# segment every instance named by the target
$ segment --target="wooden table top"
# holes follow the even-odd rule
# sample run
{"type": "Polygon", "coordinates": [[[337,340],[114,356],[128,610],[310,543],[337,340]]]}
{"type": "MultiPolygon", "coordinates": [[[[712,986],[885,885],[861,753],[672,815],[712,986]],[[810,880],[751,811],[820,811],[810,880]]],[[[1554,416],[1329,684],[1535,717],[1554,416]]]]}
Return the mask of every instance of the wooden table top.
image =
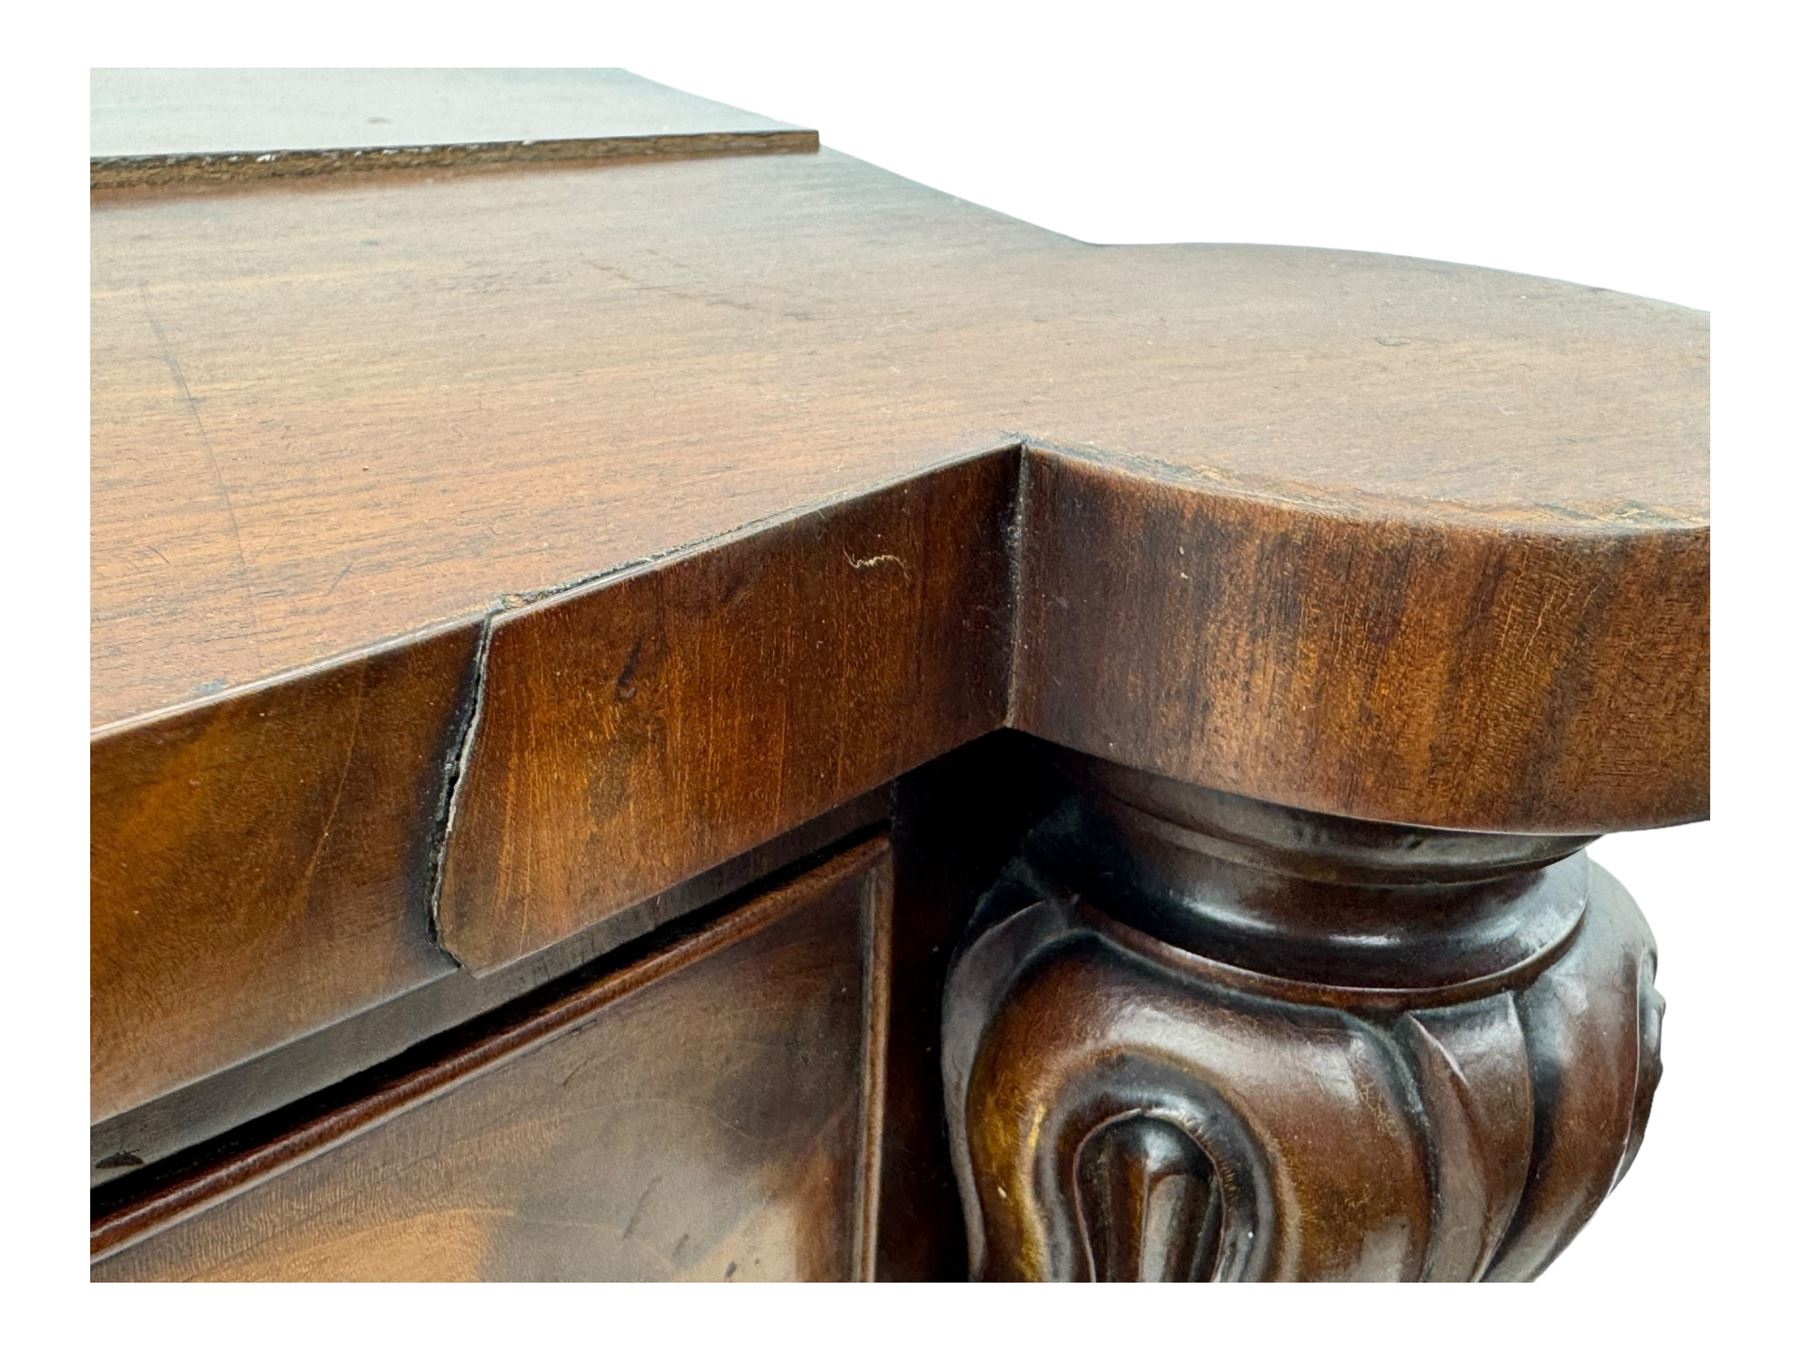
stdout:
{"type": "MultiPolygon", "coordinates": [[[[1708,322],[1690,310],[1568,283],[1377,255],[1249,246],[1095,247],[1068,240],[825,151],[486,172],[335,173],[213,190],[95,191],[93,223],[93,714],[97,726],[140,716],[489,609],[504,597],[568,585],[1011,440],[1072,448],[1143,475],[1335,514],[1445,522],[1574,540],[1705,526],[1708,322]]],[[[599,81],[587,121],[571,76],[514,72],[506,106],[464,101],[453,71],[442,97],[373,101],[368,72],[353,78],[355,107],[389,107],[407,142],[436,143],[440,111],[458,136],[548,135],[591,140],[672,124],[689,133],[774,126],[615,73],[599,81]]],[[[96,154],[374,142],[318,88],[283,136],[293,79],[231,106],[245,86],[229,72],[213,76],[186,106],[169,96],[139,117],[142,77],[96,83],[96,154]]]]}

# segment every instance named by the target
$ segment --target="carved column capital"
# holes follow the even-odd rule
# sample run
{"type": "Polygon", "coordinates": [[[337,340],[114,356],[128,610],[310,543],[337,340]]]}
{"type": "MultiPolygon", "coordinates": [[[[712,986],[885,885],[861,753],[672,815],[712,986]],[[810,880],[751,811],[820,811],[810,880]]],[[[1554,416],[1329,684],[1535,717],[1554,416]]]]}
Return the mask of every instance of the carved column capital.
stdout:
{"type": "Polygon", "coordinates": [[[1034,831],[986,899],[947,988],[944,1055],[951,1130],[977,1277],[1008,1279],[1513,1279],[1533,1277],[1564,1247],[1631,1163],[1657,1079],[1660,1008],[1651,935],[1628,895],[1582,851],[1587,838],[1472,834],[1354,821],[1295,811],[1085,760],[1074,762],[1081,790],[1034,831]]]}

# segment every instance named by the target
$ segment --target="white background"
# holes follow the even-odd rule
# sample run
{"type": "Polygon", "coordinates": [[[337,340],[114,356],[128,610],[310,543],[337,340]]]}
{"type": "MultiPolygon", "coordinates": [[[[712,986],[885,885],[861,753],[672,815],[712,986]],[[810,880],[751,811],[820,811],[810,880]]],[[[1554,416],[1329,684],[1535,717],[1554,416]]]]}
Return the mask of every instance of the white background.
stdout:
{"type": "Polygon", "coordinates": [[[9,1324],[31,1345],[109,1335],[137,1345],[503,1344],[709,1340],[742,1345],[1175,1342],[1197,1338],[1352,1345],[1760,1342],[1793,1330],[1774,1310],[1794,1255],[1792,980],[1797,964],[1789,840],[1793,832],[1793,269],[1791,41],[1774,6],[1388,5],[637,4],[39,6],[9,20],[8,137],[8,365],[7,575],[11,578],[9,868],[7,1134],[9,1324]],[[958,195],[1087,240],[1295,242],[1415,254],[1580,280],[1715,310],[1715,823],[1603,841],[1594,853],[1636,893],[1662,945],[1666,1074],[1637,1167],[1557,1266],[1533,1290],[695,1290],[89,1290],[78,1196],[86,1163],[85,775],[86,687],[86,67],[97,64],[613,65],[821,131],[827,144],[958,195]]]}

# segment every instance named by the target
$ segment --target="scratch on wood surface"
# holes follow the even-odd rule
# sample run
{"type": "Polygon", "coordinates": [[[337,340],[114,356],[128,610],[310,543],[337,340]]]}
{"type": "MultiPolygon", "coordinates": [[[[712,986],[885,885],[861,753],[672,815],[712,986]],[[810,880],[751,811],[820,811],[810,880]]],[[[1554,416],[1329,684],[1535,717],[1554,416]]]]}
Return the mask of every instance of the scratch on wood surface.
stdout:
{"type": "Polygon", "coordinates": [[[640,1196],[622,1232],[622,1236],[628,1239],[632,1237],[644,1213],[650,1199],[664,1178],[659,1174],[649,1183],[640,1196]]]}
{"type": "Polygon", "coordinates": [[[139,294],[144,311],[175,386],[200,436],[205,458],[214,486],[225,506],[237,563],[237,575],[251,626],[252,645],[256,646],[260,631],[253,595],[249,582],[248,567],[234,504],[219,465],[199,408],[199,402],[191,391],[182,366],[171,346],[150,302],[148,284],[139,282],[139,294]]]}
{"type": "Polygon", "coordinates": [[[889,553],[878,554],[862,558],[856,558],[846,551],[844,556],[853,569],[862,570],[886,564],[898,565],[903,573],[908,572],[904,562],[899,556],[889,553]]]}
{"type": "Polygon", "coordinates": [[[359,668],[354,699],[353,714],[345,741],[343,760],[334,791],[307,863],[293,891],[296,902],[304,904],[313,878],[338,815],[347,783],[356,760],[357,745],[367,698],[367,667],[359,668]]]}

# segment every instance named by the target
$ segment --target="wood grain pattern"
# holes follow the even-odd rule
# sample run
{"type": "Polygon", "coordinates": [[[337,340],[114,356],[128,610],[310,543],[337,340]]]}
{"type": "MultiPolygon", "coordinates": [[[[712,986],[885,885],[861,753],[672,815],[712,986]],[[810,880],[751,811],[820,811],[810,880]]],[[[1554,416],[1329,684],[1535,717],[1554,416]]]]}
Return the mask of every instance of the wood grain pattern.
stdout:
{"type": "MultiPolygon", "coordinates": [[[[1196,743],[1147,746],[1171,718],[1169,694],[1135,679],[1108,691],[1104,718],[1137,761],[1296,805],[1470,828],[1548,828],[1572,810],[1612,828],[1664,823],[1703,811],[1704,700],[1706,325],[1703,315],[1582,287],[1410,260],[1280,248],[1086,248],[828,154],[541,173],[505,181],[444,175],[213,195],[99,193],[94,217],[95,715],[102,724],[343,653],[423,625],[496,611],[508,596],[541,595],[871,490],[959,454],[1028,443],[1085,486],[1110,481],[1157,513],[1151,585],[1178,588],[1184,550],[1219,546],[1213,516],[1247,511],[1283,547],[1274,601],[1306,588],[1308,615],[1356,612],[1372,570],[1384,567],[1412,611],[1433,616],[1360,653],[1360,692],[1308,733],[1336,767],[1315,790],[1285,747],[1247,745],[1289,710],[1278,697],[1261,729],[1222,725],[1216,703],[1196,743]],[[1398,726],[1431,755],[1482,759],[1458,793],[1349,768],[1398,726]],[[1445,670],[1408,659],[1430,633],[1464,634],[1498,657],[1447,697],[1445,670]],[[1566,711],[1585,745],[1565,765],[1541,740],[1566,711]],[[1515,554],[1537,575],[1496,593],[1492,563],[1515,554]],[[1618,656],[1593,651],[1594,638],[1631,635],[1618,656]]],[[[1173,588],[1148,626],[1098,593],[1075,625],[1085,649],[1135,646],[1174,670],[1211,617],[1173,588]]],[[[1136,544],[1101,529],[1119,514],[1097,502],[1091,530],[970,537],[969,547],[1009,551],[1023,536],[1043,578],[1136,544]]],[[[1301,615],[1240,654],[1260,685],[1303,705],[1319,635],[1301,615]]],[[[1028,665],[1018,706],[1061,740],[1097,748],[1109,728],[1080,725],[1047,686],[1082,674],[1028,665]]]]}
{"type": "MultiPolygon", "coordinates": [[[[1137,767],[1340,814],[1481,828],[1583,832],[1671,823],[1705,814],[1708,740],[1707,539],[1704,529],[1621,529],[1565,539],[1292,512],[1034,447],[977,455],[824,510],[805,512],[624,575],[544,598],[518,597],[486,623],[466,680],[479,692],[435,797],[453,803],[437,918],[451,954],[485,971],[563,940],[984,732],[1005,724],[1137,767]]],[[[284,887],[299,886],[318,837],[302,830],[286,853],[284,887]]],[[[110,755],[128,756],[156,719],[106,735],[110,755]]],[[[413,883],[436,895],[437,861],[423,857],[413,883]]],[[[262,742],[253,750],[270,778],[280,763],[262,742]]],[[[220,855],[200,848],[192,864],[204,876],[220,855]]]]}
{"type": "Polygon", "coordinates": [[[129,69],[91,71],[90,180],[94,188],[222,183],[370,171],[420,170],[705,154],[816,151],[817,134],[737,110],[613,70],[385,69],[129,69]]]}
{"type": "Polygon", "coordinates": [[[102,1119],[453,970],[428,931],[428,905],[438,844],[445,767],[466,719],[477,632],[467,626],[94,740],[91,751],[91,1088],[94,1119],[102,1119]]]}
{"type": "Polygon", "coordinates": [[[455,787],[437,926],[446,949],[477,973],[506,964],[633,905],[720,859],[732,857],[997,726],[1004,715],[1009,624],[1008,568],[1003,550],[969,546],[1002,533],[1012,510],[1013,465],[988,456],[797,518],[679,560],[499,616],[493,623],[469,757],[455,787]]]}
{"type": "Polygon", "coordinates": [[[1065,746],[1170,777],[1327,813],[1473,829],[1585,833],[1677,823],[1706,814],[1709,753],[1709,533],[1704,527],[1621,523],[1564,535],[1336,512],[1298,512],[1081,457],[1032,453],[1027,466],[1012,724],[1065,746]]]}
{"type": "MultiPolygon", "coordinates": [[[[1567,836],[1693,820],[1708,809],[1707,316],[1593,288],[1420,260],[1259,246],[1086,247],[828,152],[707,157],[714,149],[812,149],[806,134],[614,75],[426,76],[411,92],[377,74],[126,84],[96,84],[96,156],[167,183],[92,191],[94,1109],[107,1157],[160,1151],[501,1000],[759,866],[914,766],[1003,727],[1187,784],[1310,812],[1448,830],[1567,836]],[[445,106],[443,80],[498,92],[445,106]]],[[[1180,1140],[1133,1127],[1078,1158],[1081,1187],[1212,1221],[1180,1140]]],[[[1212,1238],[1145,1248],[1137,1219],[1095,1236],[1111,1269],[1186,1271],[1206,1264],[1212,1238]]],[[[900,1055],[885,1070],[915,1125],[924,1059],[900,1055]]],[[[902,1267],[942,1270],[927,1216],[913,1250],[882,1236],[902,1267]]],[[[894,948],[931,970],[924,918],[894,948]]],[[[930,1158],[885,1185],[939,1186],[930,1158]]]]}
{"type": "MultiPolygon", "coordinates": [[[[865,832],[892,814],[891,791],[870,793],[650,898],[499,972],[480,977],[430,949],[424,982],[408,970],[359,982],[350,977],[368,965],[362,952],[265,949],[221,944],[210,960],[193,968],[206,974],[207,999],[192,999],[194,976],[185,961],[148,960],[129,949],[96,958],[96,969],[138,959],[133,975],[144,985],[135,1004],[95,991],[93,1018],[95,1072],[91,1096],[90,1179],[95,1186],[118,1182],[212,1138],[299,1102],[588,965],[679,924],[730,896],[865,832]],[[123,1094],[113,1056],[125,1044],[132,1078],[142,1084],[187,1083],[130,1106],[142,1089],[123,1094]],[[288,991],[301,977],[315,981],[308,1002],[308,990],[288,991]],[[182,1021],[164,1021],[163,1009],[181,1009],[182,1021]]],[[[412,881],[406,914],[396,917],[378,892],[365,912],[345,912],[340,927],[375,926],[370,944],[377,953],[392,945],[389,928],[409,935],[428,928],[426,885],[412,881]]],[[[200,872],[190,863],[185,880],[200,893],[230,896],[231,872],[200,872]]],[[[185,933],[189,946],[204,946],[209,939],[203,923],[185,933]]],[[[287,935],[303,942],[305,930],[287,935]]]]}
{"type": "Polygon", "coordinates": [[[1092,249],[946,198],[835,154],[819,154],[534,173],[502,180],[444,175],[214,195],[100,193],[94,214],[95,714],[102,723],[186,699],[203,679],[235,685],[491,605],[499,596],[555,588],[893,478],[1006,433],[1191,468],[1211,489],[1329,513],[1370,506],[1381,516],[1577,538],[1586,530],[1705,522],[1706,321],[1692,312],[1587,288],[1441,264],[1310,250],[1224,247],[1092,249]]]}
{"type": "Polygon", "coordinates": [[[95,1279],[838,1279],[868,1276],[879,1119],[889,878],[887,845],[880,839],[848,852],[659,955],[560,997],[376,1093],[214,1166],[96,1225],[95,1279]]]}

